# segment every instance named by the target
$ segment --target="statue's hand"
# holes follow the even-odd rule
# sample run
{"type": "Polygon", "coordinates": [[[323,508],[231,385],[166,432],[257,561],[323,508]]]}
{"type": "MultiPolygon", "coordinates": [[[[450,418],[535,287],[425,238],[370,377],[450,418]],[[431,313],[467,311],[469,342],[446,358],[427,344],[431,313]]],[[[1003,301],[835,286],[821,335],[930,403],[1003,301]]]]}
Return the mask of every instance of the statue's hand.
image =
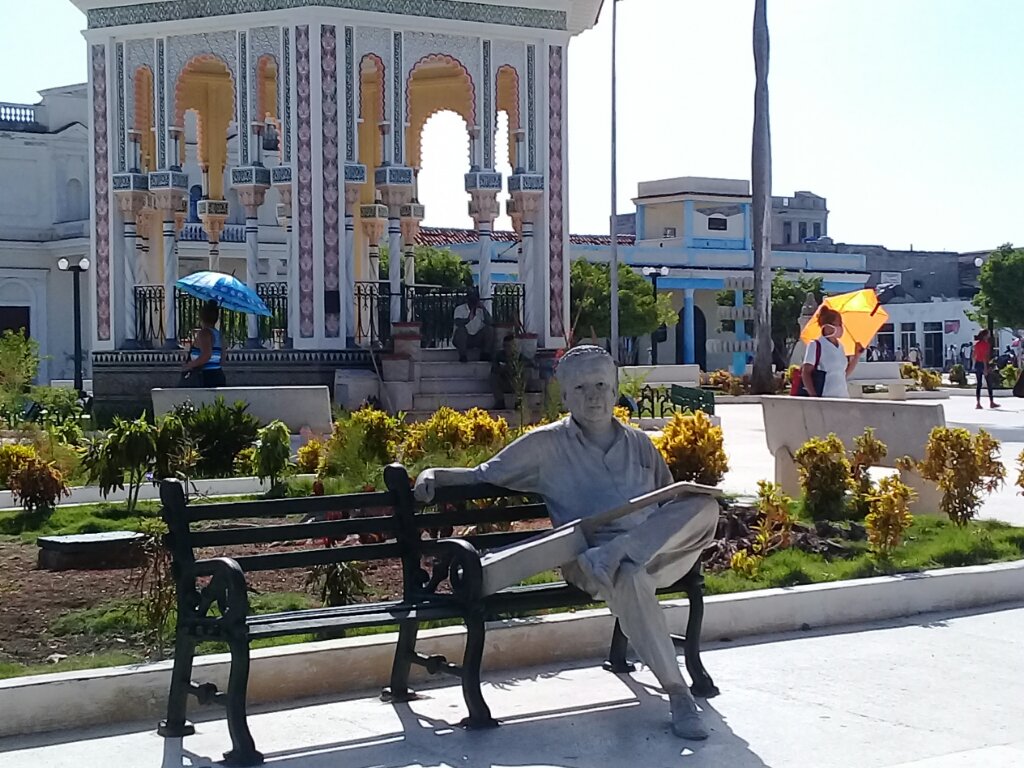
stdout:
{"type": "Polygon", "coordinates": [[[422,503],[429,503],[433,500],[435,491],[435,471],[432,469],[424,469],[418,476],[414,488],[414,495],[416,499],[422,503]]]}

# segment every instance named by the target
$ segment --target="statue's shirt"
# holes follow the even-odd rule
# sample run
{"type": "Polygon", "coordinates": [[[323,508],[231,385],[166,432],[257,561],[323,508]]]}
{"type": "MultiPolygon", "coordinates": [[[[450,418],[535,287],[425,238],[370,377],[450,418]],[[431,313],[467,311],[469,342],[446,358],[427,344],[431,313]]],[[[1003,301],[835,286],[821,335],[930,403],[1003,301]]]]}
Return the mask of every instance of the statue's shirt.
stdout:
{"type": "MultiPolygon", "coordinates": [[[[516,440],[495,456],[475,469],[478,481],[544,497],[553,525],[558,526],[576,519],[587,517],[621,505],[636,497],[671,484],[673,479],[663,457],[646,434],[616,421],[617,437],[607,453],[588,440],[570,416],[561,421],[535,429],[516,440]]],[[[601,530],[602,534],[611,534],[631,528],[647,515],[644,510],[622,518],[601,530]]]]}

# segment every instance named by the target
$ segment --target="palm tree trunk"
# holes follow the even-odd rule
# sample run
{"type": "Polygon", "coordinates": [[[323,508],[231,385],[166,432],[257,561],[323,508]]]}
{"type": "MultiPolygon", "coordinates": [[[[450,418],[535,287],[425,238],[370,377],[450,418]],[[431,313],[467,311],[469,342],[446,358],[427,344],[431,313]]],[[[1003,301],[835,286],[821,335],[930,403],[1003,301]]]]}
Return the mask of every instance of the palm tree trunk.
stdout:
{"type": "Polygon", "coordinates": [[[755,0],[753,31],[753,52],[755,68],[755,96],[752,144],[752,187],[755,335],[756,343],[751,384],[753,394],[771,394],[775,390],[772,373],[771,306],[771,148],[768,77],[769,65],[769,35],[767,19],[767,0],[755,0]]]}

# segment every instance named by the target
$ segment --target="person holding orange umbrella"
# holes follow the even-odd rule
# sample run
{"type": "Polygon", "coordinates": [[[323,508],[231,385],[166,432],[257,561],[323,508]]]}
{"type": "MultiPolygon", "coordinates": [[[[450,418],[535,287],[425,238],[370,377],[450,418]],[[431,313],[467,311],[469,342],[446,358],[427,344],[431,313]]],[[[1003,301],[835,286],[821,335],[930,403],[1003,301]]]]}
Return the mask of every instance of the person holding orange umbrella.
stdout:
{"type": "Polygon", "coordinates": [[[848,357],[842,341],[845,334],[842,313],[829,307],[821,306],[816,315],[821,332],[819,338],[812,340],[807,346],[801,372],[802,385],[800,392],[803,396],[833,398],[845,398],[849,396],[847,378],[854,369],[864,348],[859,342],[854,342],[854,354],[848,357]]]}

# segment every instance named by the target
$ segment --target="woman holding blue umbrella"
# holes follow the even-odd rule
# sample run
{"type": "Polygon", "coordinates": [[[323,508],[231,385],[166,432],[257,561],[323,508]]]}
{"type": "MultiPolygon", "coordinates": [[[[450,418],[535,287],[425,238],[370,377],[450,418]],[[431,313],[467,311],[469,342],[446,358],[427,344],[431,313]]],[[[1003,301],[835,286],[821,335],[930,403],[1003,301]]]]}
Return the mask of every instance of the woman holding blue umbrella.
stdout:
{"type": "Polygon", "coordinates": [[[190,351],[190,360],[183,365],[183,386],[209,388],[226,386],[226,379],[222,366],[223,350],[221,333],[216,327],[219,320],[219,307],[215,301],[210,300],[203,304],[199,312],[201,326],[194,338],[190,351]]]}

